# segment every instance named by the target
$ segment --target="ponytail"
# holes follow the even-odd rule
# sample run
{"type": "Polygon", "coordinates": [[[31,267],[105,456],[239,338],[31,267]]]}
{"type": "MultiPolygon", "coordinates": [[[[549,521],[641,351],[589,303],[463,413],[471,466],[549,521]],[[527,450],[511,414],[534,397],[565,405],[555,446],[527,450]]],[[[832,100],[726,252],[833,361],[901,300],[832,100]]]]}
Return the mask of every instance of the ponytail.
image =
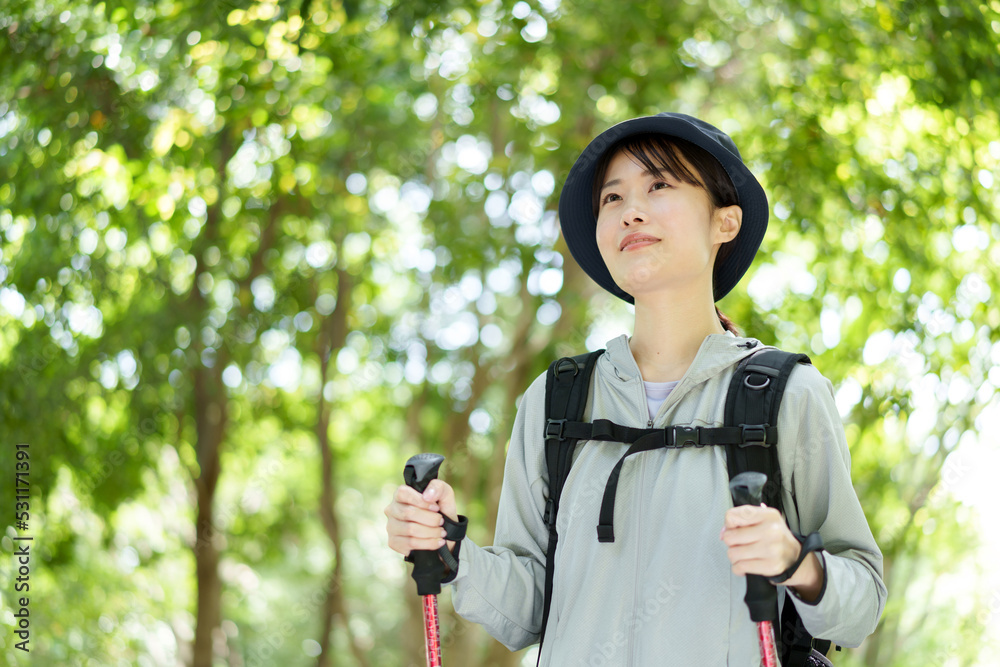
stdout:
{"type": "Polygon", "coordinates": [[[716,306],[715,309],[720,322],[725,330],[730,332],[737,336],[741,336],[739,330],[729,317],[727,316],[716,306]]]}

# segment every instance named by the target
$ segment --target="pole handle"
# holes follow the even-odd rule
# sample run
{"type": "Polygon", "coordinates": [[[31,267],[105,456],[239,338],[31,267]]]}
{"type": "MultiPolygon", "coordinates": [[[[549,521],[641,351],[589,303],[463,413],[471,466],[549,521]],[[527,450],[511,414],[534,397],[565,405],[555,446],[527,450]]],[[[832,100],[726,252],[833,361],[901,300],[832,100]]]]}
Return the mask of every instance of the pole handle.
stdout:
{"type": "Polygon", "coordinates": [[[758,505],[761,503],[763,488],[767,481],[767,475],[763,473],[748,471],[739,474],[732,478],[729,484],[734,506],[747,505],[758,505]]]}
{"type": "MultiPolygon", "coordinates": [[[[756,622],[777,620],[777,589],[767,581],[765,577],[760,575],[746,575],[747,591],[744,599],[750,612],[751,619],[756,622]]],[[[733,500],[734,506],[749,505],[759,505],[761,501],[763,488],[767,482],[767,476],[759,472],[746,471],[737,475],[730,480],[730,489],[733,500]]]]}
{"type": "MultiPolygon", "coordinates": [[[[410,554],[414,567],[411,575],[417,586],[418,595],[438,595],[441,590],[441,581],[444,576],[445,566],[437,551],[427,550],[414,550],[410,554]]],[[[445,459],[440,454],[422,453],[410,457],[404,466],[403,477],[406,484],[421,493],[425,490],[430,481],[437,478],[439,468],[445,459]]]]}
{"type": "Polygon", "coordinates": [[[438,470],[445,459],[443,455],[431,453],[421,453],[410,457],[405,464],[403,475],[406,484],[421,493],[425,490],[430,481],[437,478],[438,470]]]}

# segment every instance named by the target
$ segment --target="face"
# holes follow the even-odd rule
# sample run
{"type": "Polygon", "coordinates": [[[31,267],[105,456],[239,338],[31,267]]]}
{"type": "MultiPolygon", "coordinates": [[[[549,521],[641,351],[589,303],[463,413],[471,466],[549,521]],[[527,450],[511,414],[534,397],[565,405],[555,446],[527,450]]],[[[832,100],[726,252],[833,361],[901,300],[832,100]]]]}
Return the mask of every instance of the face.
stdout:
{"type": "Polygon", "coordinates": [[[638,300],[645,294],[674,289],[694,290],[705,289],[711,294],[712,269],[719,246],[735,237],[739,230],[741,211],[738,205],[714,209],[705,188],[678,179],[665,172],[659,175],[650,172],[626,153],[620,152],[609,162],[600,196],[596,233],[599,250],[615,282],[638,300]]]}

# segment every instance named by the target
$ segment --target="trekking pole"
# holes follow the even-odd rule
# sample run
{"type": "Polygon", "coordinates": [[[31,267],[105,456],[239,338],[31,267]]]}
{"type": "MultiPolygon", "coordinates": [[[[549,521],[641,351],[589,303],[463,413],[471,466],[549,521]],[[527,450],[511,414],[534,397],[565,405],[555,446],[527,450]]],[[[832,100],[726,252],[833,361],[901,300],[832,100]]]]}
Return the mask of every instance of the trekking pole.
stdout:
{"type": "MultiPolygon", "coordinates": [[[[411,577],[416,581],[418,595],[423,596],[423,608],[425,643],[427,667],[441,667],[441,660],[437,596],[440,592],[445,567],[437,551],[427,550],[413,550],[410,555],[414,566],[411,577]]],[[[422,494],[430,481],[437,477],[438,469],[445,458],[439,454],[422,453],[410,457],[405,465],[403,474],[405,483],[422,494]]]]}
{"type": "MultiPolygon", "coordinates": [[[[747,591],[744,599],[750,612],[751,619],[757,623],[757,631],[763,667],[778,667],[778,661],[773,628],[773,623],[776,619],[776,590],[763,575],[746,575],[747,591]]],[[[761,502],[762,490],[767,481],[767,476],[762,473],[749,471],[738,474],[730,480],[730,488],[734,506],[749,505],[759,506],[761,502]]]]}

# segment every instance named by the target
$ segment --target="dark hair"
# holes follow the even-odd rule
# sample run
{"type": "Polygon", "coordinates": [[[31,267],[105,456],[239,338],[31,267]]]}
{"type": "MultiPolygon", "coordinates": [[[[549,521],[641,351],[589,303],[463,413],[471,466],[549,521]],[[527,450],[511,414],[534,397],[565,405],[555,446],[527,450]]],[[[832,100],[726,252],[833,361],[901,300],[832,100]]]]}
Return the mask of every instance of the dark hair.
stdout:
{"type": "MultiPolygon", "coordinates": [[[[676,179],[705,189],[713,206],[720,208],[739,204],[738,193],[729,176],[719,161],[707,151],[692,143],[682,139],[661,134],[647,134],[634,135],[621,140],[604,152],[596,167],[592,191],[592,203],[595,220],[598,216],[600,205],[600,194],[610,160],[620,152],[625,152],[650,172],[661,177],[665,173],[676,179]],[[692,173],[685,161],[693,167],[696,173],[692,173]]],[[[713,274],[714,284],[718,268],[731,253],[735,244],[734,239],[721,245],[716,258],[713,274]]],[[[723,327],[739,336],[739,331],[730,319],[716,307],[716,312],[723,327]]]]}

